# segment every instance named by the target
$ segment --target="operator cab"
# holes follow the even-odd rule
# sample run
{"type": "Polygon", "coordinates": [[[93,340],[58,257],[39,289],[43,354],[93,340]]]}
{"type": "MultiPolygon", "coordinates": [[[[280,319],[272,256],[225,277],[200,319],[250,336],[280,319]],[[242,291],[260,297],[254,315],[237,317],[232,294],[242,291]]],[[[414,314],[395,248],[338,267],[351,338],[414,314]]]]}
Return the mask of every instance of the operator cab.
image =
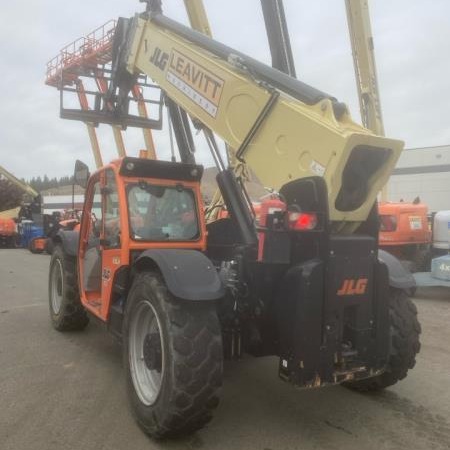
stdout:
{"type": "Polygon", "coordinates": [[[102,319],[107,320],[116,275],[120,269],[127,268],[134,257],[148,249],[181,248],[204,251],[206,246],[203,207],[200,185],[203,167],[187,164],[127,157],[113,162],[98,171],[91,176],[87,185],[84,212],[81,224],[80,237],[79,267],[81,296],[84,305],[102,319]]]}

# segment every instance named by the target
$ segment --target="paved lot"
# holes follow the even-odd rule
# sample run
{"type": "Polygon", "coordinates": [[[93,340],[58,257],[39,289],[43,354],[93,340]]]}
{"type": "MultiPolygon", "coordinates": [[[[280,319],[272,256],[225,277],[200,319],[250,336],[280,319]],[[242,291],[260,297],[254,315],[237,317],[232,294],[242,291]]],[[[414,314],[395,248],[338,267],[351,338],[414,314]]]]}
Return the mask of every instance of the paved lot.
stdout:
{"type": "Polygon", "coordinates": [[[404,381],[380,394],[366,396],[338,387],[306,391],[296,390],[277,379],[276,359],[249,359],[227,365],[221,404],[214,420],[206,429],[187,439],[158,443],[147,438],[136,426],[128,408],[125,391],[120,349],[99,325],[91,324],[85,332],[61,334],[50,328],[47,307],[47,277],[49,257],[20,250],[0,250],[0,450],[44,449],[111,450],[137,449],[208,449],[306,450],[313,449],[377,450],[384,449],[450,449],[450,292],[445,290],[419,291],[416,301],[423,327],[422,348],[416,367],[404,381]]]}

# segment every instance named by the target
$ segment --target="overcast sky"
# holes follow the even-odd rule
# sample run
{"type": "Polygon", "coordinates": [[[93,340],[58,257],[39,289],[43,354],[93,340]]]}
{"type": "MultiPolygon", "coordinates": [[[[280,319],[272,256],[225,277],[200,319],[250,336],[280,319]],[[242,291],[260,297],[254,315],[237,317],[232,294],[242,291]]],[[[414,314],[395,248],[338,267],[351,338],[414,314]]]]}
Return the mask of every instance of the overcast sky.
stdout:
{"type": "MultiPolygon", "coordinates": [[[[0,94],[0,164],[19,177],[29,178],[40,175],[60,176],[72,173],[75,159],[81,159],[94,166],[86,130],[82,123],[62,120],[58,116],[59,100],[57,90],[44,85],[45,65],[66,44],[113,18],[129,16],[144,8],[137,0],[87,0],[74,1],[52,0],[1,0],[0,5],[0,94]]],[[[405,141],[407,148],[450,144],[450,0],[369,0],[386,134],[405,141]]],[[[285,0],[288,23],[299,78],[347,103],[354,118],[360,120],[359,109],[346,18],[344,0],[285,0]]],[[[214,37],[220,41],[267,63],[270,59],[259,0],[205,0],[214,37]]],[[[164,11],[169,17],[187,23],[183,0],[163,0],[164,11]]],[[[100,142],[107,161],[115,155],[109,126],[101,126],[99,130],[100,142]]],[[[134,155],[144,145],[140,133],[128,131],[125,138],[129,154],[134,155]]],[[[167,134],[163,131],[156,134],[159,155],[167,156],[169,152],[167,134]]],[[[209,163],[209,158],[200,154],[198,160],[209,163]]]]}

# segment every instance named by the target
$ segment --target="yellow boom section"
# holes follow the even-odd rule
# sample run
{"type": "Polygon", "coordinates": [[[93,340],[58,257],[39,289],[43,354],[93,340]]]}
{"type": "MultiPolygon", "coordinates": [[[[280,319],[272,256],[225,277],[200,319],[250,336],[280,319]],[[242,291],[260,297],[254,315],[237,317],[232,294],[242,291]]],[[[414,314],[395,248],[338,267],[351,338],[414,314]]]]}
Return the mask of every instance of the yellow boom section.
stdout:
{"type": "Polygon", "coordinates": [[[373,38],[371,29],[370,18],[367,0],[346,0],[346,6],[348,23],[354,63],[355,75],[356,78],[362,119],[364,126],[368,128],[378,135],[384,135],[384,127],[382,117],[374,52],[373,38]]]}
{"type": "Polygon", "coordinates": [[[32,188],[32,187],[18,179],[4,168],[0,165],[0,179],[3,177],[8,180],[13,184],[23,191],[24,193],[30,197],[30,200],[32,200],[37,197],[38,197],[39,193],[32,188]]]}
{"type": "MultiPolygon", "coordinates": [[[[251,140],[243,157],[262,183],[275,189],[292,180],[312,176],[322,176],[328,185],[330,220],[342,222],[360,222],[366,219],[379,191],[387,180],[396,163],[403,146],[402,142],[377,136],[354,122],[346,112],[336,119],[330,99],[324,99],[314,105],[308,105],[281,91],[276,91],[279,96],[275,104],[251,140]],[[353,152],[352,161],[357,173],[358,165],[364,164],[368,179],[362,203],[357,208],[335,205],[342,187],[352,191],[352,170],[343,173],[353,152]]],[[[239,60],[225,61],[148,19],[138,18],[134,25],[134,35],[129,41],[130,45],[127,57],[127,70],[134,74],[143,73],[149,76],[179,105],[222,138],[231,148],[238,149],[249,134],[275,91],[256,79],[239,64],[239,60]]],[[[353,191],[351,195],[363,195],[353,191]]]]}
{"type": "Polygon", "coordinates": [[[192,28],[210,37],[212,36],[211,30],[205,8],[202,0],[184,0],[185,5],[188,15],[190,23],[192,28]]]}

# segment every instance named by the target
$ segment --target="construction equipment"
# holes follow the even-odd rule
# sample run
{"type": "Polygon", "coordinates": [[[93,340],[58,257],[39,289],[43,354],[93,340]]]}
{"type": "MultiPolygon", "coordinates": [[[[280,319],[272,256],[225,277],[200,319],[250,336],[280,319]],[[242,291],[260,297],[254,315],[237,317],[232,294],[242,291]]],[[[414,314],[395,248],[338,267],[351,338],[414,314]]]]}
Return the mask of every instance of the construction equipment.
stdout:
{"type": "Polygon", "coordinates": [[[53,239],[57,234],[59,230],[79,230],[79,225],[81,221],[81,211],[70,209],[72,210],[65,210],[63,213],[43,214],[43,234],[31,238],[28,243],[28,248],[31,253],[38,254],[44,253],[52,254],[53,250],[53,239]]]}
{"type": "Polygon", "coordinates": [[[0,248],[13,248],[17,245],[18,239],[18,235],[16,222],[15,222],[14,218],[8,217],[0,217],[0,248]]]}
{"type": "MultiPolygon", "coordinates": [[[[98,111],[103,110],[103,123],[107,115],[112,113],[108,103],[103,102],[107,94],[110,70],[107,66],[111,63],[113,55],[112,41],[116,31],[116,21],[111,20],[87,35],[65,46],[58,55],[47,63],[46,84],[57,88],[60,92],[60,116],[65,119],[80,120],[80,116],[76,109],[66,107],[65,95],[75,95],[78,99],[80,106],[83,111],[82,119],[86,124],[93,154],[97,168],[103,167],[103,163],[100,146],[96,131],[98,124],[96,119],[98,111]],[[91,90],[85,88],[85,83],[94,80],[96,85],[91,90]]],[[[156,159],[153,139],[150,128],[161,128],[161,99],[155,99],[143,100],[143,89],[154,90],[155,86],[147,82],[146,77],[142,77],[131,87],[131,95],[126,100],[126,110],[130,111],[130,105],[135,105],[138,114],[128,114],[122,117],[120,125],[111,123],[118,154],[121,158],[126,156],[126,152],[122,132],[127,126],[142,127],[145,144],[146,157],[156,159]],[[149,118],[147,104],[159,105],[157,118],[149,118]]]]}
{"type": "MultiPolygon", "coordinates": [[[[52,254],[54,246],[53,245],[53,239],[57,234],[59,230],[66,230],[71,231],[75,230],[79,231],[79,225],[81,221],[81,217],[82,211],[75,208],[75,179],[72,185],[72,208],[67,209],[62,212],[58,211],[53,211],[52,214],[42,214],[43,230],[42,234],[36,235],[31,239],[30,239],[27,246],[31,253],[40,254],[45,252],[48,254],[52,254]]],[[[78,160],[74,167],[77,168],[79,164],[85,165],[78,160]]],[[[101,158],[101,154],[99,154],[100,160],[101,158]]]]}
{"type": "Polygon", "coordinates": [[[383,202],[379,204],[380,226],[379,244],[381,248],[391,253],[401,260],[408,261],[412,272],[421,272],[428,271],[431,263],[431,249],[432,233],[430,229],[428,218],[428,209],[426,205],[419,201],[411,203],[403,202],[383,202]]]}
{"type": "MultiPolygon", "coordinates": [[[[365,127],[371,130],[376,134],[381,136],[385,135],[382,113],[378,79],[376,67],[374,48],[374,43],[371,28],[368,0],[345,0],[347,16],[354,66],[362,122],[365,127]]],[[[388,197],[387,185],[384,185],[381,191],[381,200],[387,203],[388,197]]]]}
{"type": "Polygon", "coordinates": [[[432,241],[429,252],[429,265],[422,270],[413,274],[418,287],[431,287],[435,286],[450,287],[450,211],[440,211],[433,216],[432,221],[432,241]]]}
{"type": "MultiPolygon", "coordinates": [[[[174,436],[196,430],[208,422],[218,402],[223,359],[238,357],[244,352],[257,356],[278,355],[280,378],[302,388],[342,383],[360,391],[382,389],[405,377],[418,352],[420,327],[415,307],[403,291],[414,286],[414,280],[395,257],[378,250],[378,218],[375,198],[392,170],[403,147],[400,141],[380,137],[352,121],[345,105],[334,98],[162,15],[161,2],[150,0],[145,11],[131,19],[119,19],[113,44],[114,56],[104,108],[95,111],[95,121],[121,126],[129,121],[128,101],[130,89],[143,74],[153,80],[162,90],[174,130],[181,163],[126,157],[108,164],[89,177],[87,167],[78,164],[75,179],[87,189],[80,231],[60,231],[56,237],[49,275],[49,305],[53,326],[61,331],[85,328],[90,314],[100,320],[123,342],[128,392],[139,426],[153,437],[174,436]],[[196,164],[190,119],[204,134],[219,171],[216,179],[229,216],[206,225],[200,184],[203,168],[196,164]],[[246,190],[222,155],[215,137],[223,138],[236,159],[244,161],[275,197],[261,202],[258,226],[246,190]]],[[[82,109],[75,113],[84,122],[93,115],[82,109]]]]}
{"type": "MultiPolygon", "coordinates": [[[[20,236],[20,231],[16,224],[22,220],[32,221],[33,214],[40,213],[40,195],[32,187],[18,179],[8,171],[4,167],[0,166],[0,178],[4,178],[23,192],[23,197],[19,207],[6,211],[1,212],[0,217],[0,245],[4,247],[15,247],[21,244],[28,245],[28,235],[24,235],[20,236]]],[[[40,233],[38,228],[29,226],[31,233],[40,233]]]]}
{"type": "MultiPolygon", "coordinates": [[[[387,185],[381,191],[382,201],[379,206],[381,222],[380,237],[380,247],[392,253],[396,256],[409,262],[412,272],[424,272],[429,270],[432,256],[431,247],[431,233],[428,226],[427,213],[427,206],[420,203],[408,203],[404,202],[392,203],[387,201],[387,185]]],[[[371,29],[368,0],[345,0],[354,64],[362,122],[368,128],[378,135],[384,135],[384,129],[374,51],[374,43],[371,29]]]]}
{"type": "Polygon", "coordinates": [[[442,256],[446,255],[450,253],[450,211],[440,211],[435,214],[433,218],[433,226],[432,231],[433,237],[432,252],[434,256],[442,256]]]}

